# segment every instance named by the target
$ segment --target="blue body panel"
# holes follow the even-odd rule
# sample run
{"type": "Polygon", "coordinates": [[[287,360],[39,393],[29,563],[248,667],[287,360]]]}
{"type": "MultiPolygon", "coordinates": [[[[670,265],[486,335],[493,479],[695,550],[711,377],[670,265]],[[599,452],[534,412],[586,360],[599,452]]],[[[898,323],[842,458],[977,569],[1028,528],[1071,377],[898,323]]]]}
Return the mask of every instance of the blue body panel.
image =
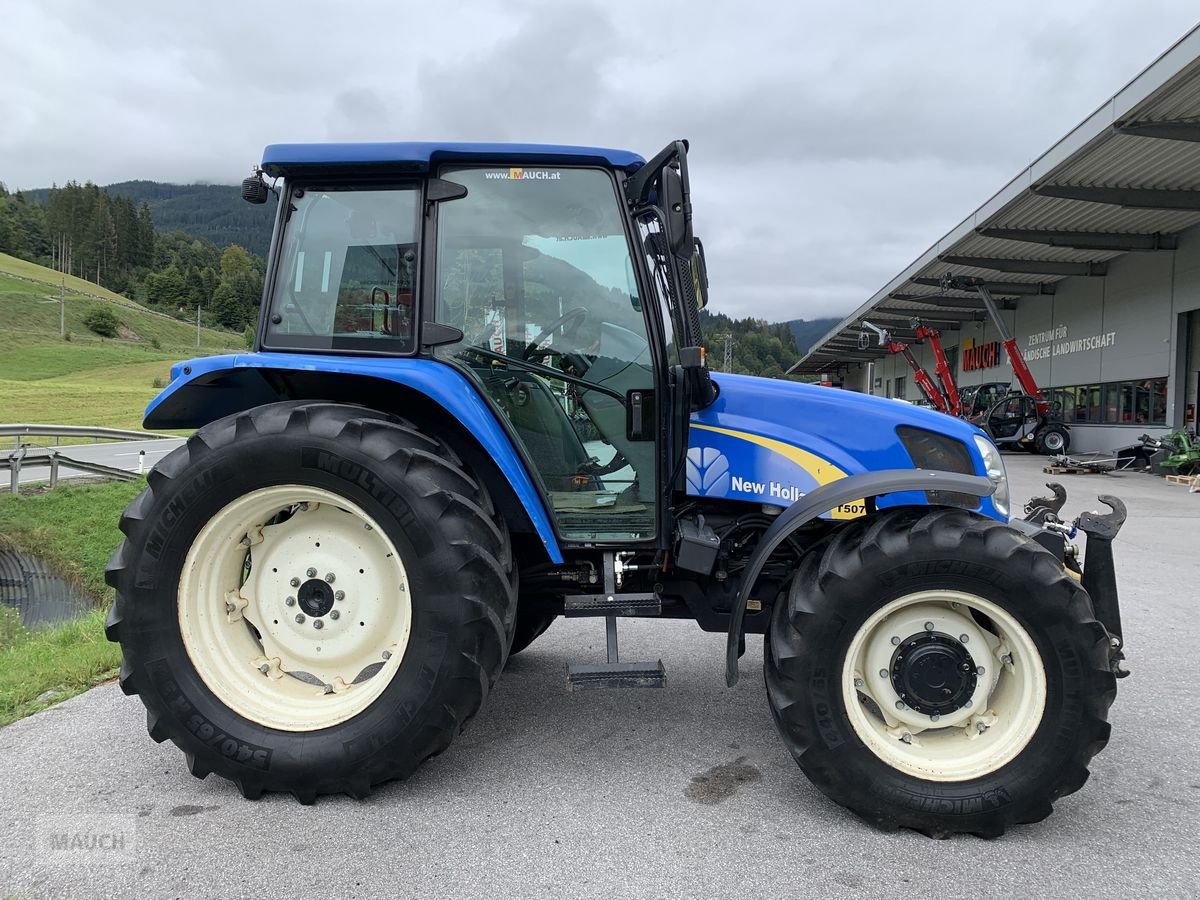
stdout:
{"type": "Polygon", "coordinates": [[[414,388],[440,404],[470,431],[496,463],[525,509],[551,560],[557,563],[564,561],[551,521],[538,490],[504,430],[472,384],[457,370],[443,363],[426,359],[406,359],[264,352],[200,358],[174,365],[171,370],[172,382],[146,407],[146,417],[176,392],[198,378],[216,372],[256,367],[283,370],[302,370],[370,376],[414,388]]]}
{"type": "Polygon", "coordinates": [[[375,143],[313,143],[268,145],[263,152],[262,167],[269,175],[285,175],[297,170],[320,167],[363,166],[404,167],[424,173],[438,162],[506,162],[528,164],[597,165],[633,172],[646,162],[641,156],[630,151],[592,147],[512,143],[431,142],[379,142],[375,143]]]}
{"type": "MultiPolygon", "coordinates": [[[[935,411],[892,400],[818,386],[765,378],[713,373],[721,393],[714,404],[692,415],[689,431],[686,490],[691,495],[724,498],[786,507],[817,486],[846,476],[871,471],[914,467],[895,430],[902,425],[926,429],[957,439],[967,446],[978,475],[987,474],[973,436],[984,432],[966,422],[935,411]]],[[[928,502],[921,491],[881,496],[877,506],[923,505],[928,502]]],[[[854,518],[863,511],[853,506],[833,511],[832,518],[854,518]]],[[[986,498],[978,511],[1006,522],[986,498]]]]}

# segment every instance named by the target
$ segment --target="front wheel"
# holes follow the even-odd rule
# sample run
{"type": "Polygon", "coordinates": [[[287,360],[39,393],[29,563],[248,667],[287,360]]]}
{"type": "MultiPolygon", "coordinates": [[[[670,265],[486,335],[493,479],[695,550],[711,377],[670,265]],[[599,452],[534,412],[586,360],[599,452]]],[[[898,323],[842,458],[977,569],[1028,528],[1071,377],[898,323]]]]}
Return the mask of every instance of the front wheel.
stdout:
{"type": "Polygon", "coordinates": [[[828,796],[881,828],[909,827],[937,837],[962,832],[995,837],[1011,825],[1038,821],[1050,814],[1052,801],[1080,788],[1088,776],[1087,763],[1108,741],[1107,711],[1116,691],[1108,665],[1106,632],[1094,618],[1089,597],[1048,551],[1000,523],[959,510],[898,510],[847,526],[803,559],[786,599],[776,605],[767,639],[765,664],[769,701],[783,739],[807,776],[828,796]]]}
{"type": "Polygon", "coordinates": [[[1048,425],[1037,432],[1034,443],[1036,451],[1042,455],[1059,455],[1068,452],[1070,443],[1068,433],[1062,426],[1054,425],[1048,425]]]}
{"type": "Polygon", "coordinates": [[[219,774],[237,783],[247,798],[269,791],[289,791],[304,803],[328,792],[364,796],[378,783],[407,775],[425,758],[443,750],[478,710],[504,663],[516,609],[509,535],[484,488],[466,472],[450,447],[400,420],[360,408],[324,403],[280,403],[257,408],[207,425],[159,464],[120,521],[126,538],[110,561],[107,578],[118,594],[105,632],[122,646],[121,687],[145,703],[151,738],[172,741],[186,753],[193,775],[219,774]]]}

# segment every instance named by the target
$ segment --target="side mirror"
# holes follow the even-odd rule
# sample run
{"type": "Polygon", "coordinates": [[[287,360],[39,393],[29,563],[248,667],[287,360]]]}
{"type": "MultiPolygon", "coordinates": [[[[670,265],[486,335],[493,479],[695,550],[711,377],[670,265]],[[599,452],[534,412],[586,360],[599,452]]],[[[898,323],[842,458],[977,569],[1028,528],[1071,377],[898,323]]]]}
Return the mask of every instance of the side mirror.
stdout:
{"type": "Polygon", "coordinates": [[[661,178],[661,205],[666,218],[666,230],[671,251],[679,255],[688,255],[694,251],[694,238],[692,230],[692,212],[685,178],[678,160],[663,167],[661,178]]]}
{"type": "Polygon", "coordinates": [[[243,180],[241,188],[242,199],[253,204],[260,205],[265,203],[268,197],[269,189],[260,171],[255,171],[252,175],[243,180]]]}
{"type": "Polygon", "coordinates": [[[696,288],[696,295],[698,308],[702,309],[706,307],[708,300],[708,291],[709,283],[703,245],[699,238],[694,238],[694,248],[691,260],[692,273],[696,288]]]}

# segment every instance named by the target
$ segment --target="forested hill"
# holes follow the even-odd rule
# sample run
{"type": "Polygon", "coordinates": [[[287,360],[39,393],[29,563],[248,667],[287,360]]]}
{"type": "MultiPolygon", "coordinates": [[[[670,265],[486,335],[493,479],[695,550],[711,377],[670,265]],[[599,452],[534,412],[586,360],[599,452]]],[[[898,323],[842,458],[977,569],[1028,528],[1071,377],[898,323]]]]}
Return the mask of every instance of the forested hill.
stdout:
{"type": "MultiPolygon", "coordinates": [[[[237,245],[260,257],[266,257],[272,228],[275,204],[253,205],[241,200],[240,186],[202,184],[182,185],[143,180],[136,180],[109,185],[103,189],[111,197],[128,197],[137,209],[144,203],[148,205],[156,228],[161,232],[181,231],[192,237],[208,241],[220,248],[237,245]]],[[[38,203],[45,203],[50,189],[25,191],[26,196],[38,203]]]]}
{"type": "Polygon", "coordinates": [[[787,323],[791,331],[798,350],[802,356],[819,340],[841,321],[841,318],[828,317],[809,320],[801,319],[792,320],[787,323]]]}

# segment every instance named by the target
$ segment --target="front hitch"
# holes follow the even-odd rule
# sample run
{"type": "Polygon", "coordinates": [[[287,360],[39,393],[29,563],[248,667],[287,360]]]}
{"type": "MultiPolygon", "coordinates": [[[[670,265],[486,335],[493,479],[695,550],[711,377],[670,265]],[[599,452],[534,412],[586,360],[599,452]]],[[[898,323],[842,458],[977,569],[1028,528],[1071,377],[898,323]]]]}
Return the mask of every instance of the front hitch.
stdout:
{"type": "Polygon", "coordinates": [[[1087,535],[1086,549],[1081,584],[1090,595],[1096,617],[1108,632],[1110,641],[1109,658],[1113,673],[1119,678],[1128,676],[1129,672],[1123,665],[1124,660],[1122,630],[1118,599],[1112,543],[1128,515],[1125,505],[1119,498],[1108,495],[1099,495],[1098,500],[1112,509],[1110,513],[1084,512],[1075,520],[1075,526],[1087,535]]]}

